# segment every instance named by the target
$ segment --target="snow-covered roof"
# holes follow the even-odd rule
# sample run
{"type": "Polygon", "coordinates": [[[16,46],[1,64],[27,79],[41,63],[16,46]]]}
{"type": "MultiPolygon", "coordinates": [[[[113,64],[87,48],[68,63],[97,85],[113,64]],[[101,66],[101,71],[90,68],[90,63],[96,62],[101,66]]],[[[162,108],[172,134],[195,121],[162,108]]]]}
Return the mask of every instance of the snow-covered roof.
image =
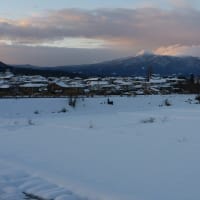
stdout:
{"type": "Polygon", "coordinates": [[[185,79],[182,79],[174,77],[175,78],[167,78],[166,80],[170,82],[176,82],[181,81],[185,81],[185,79]]]}
{"type": "Polygon", "coordinates": [[[151,91],[157,92],[161,91],[159,89],[155,87],[151,87],[151,89],[150,87],[151,91]]]}
{"type": "Polygon", "coordinates": [[[148,82],[156,84],[161,84],[166,83],[166,79],[150,79],[150,81],[148,82]]]}
{"type": "Polygon", "coordinates": [[[97,85],[107,85],[108,83],[108,81],[92,81],[88,84],[92,86],[97,85]]]}
{"type": "Polygon", "coordinates": [[[41,83],[45,83],[49,82],[45,79],[32,79],[31,82],[35,82],[36,83],[40,82],[41,83]]]}
{"type": "Polygon", "coordinates": [[[144,93],[144,91],[142,90],[137,90],[139,91],[134,92],[139,95],[143,95],[144,93]]]}
{"type": "Polygon", "coordinates": [[[100,79],[97,77],[95,78],[89,78],[85,80],[87,81],[98,81],[100,79]]]}
{"type": "Polygon", "coordinates": [[[0,80],[0,84],[4,84],[5,83],[4,80],[0,80]]]}
{"type": "Polygon", "coordinates": [[[161,88],[169,88],[173,87],[169,84],[163,84],[163,85],[159,87],[161,88]]]}
{"type": "Polygon", "coordinates": [[[102,88],[114,88],[116,86],[113,84],[106,84],[108,85],[103,85],[102,88]]]}
{"type": "Polygon", "coordinates": [[[134,88],[136,89],[140,89],[144,87],[141,85],[135,85],[134,88]]]}
{"type": "Polygon", "coordinates": [[[82,88],[86,86],[83,84],[77,83],[75,84],[70,84],[69,87],[74,88],[82,88]]]}
{"type": "Polygon", "coordinates": [[[61,87],[64,88],[68,88],[69,86],[62,81],[57,81],[56,84],[61,87]]]}
{"type": "Polygon", "coordinates": [[[0,85],[0,88],[3,89],[7,89],[11,87],[10,85],[6,84],[2,85],[0,85]]]}
{"type": "Polygon", "coordinates": [[[57,85],[63,88],[79,88],[84,87],[84,85],[79,83],[75,83],[75,82],[72,84],[68,83],[70,84],[67,84],[61,81],[55,83],[57,84],[57,85]]]}
{"type": "Polygon", "coordinates": [[[133,84],[133,83],[129,81],[130,82],[126,81],[120,80],[115,80],[114,83],[117,84],[124,85],[124,86],[128,85],[128,86],[133,84]]]}
{"type": "Polygon", "coordinates": [[[143,77],[142,77],[135,77],[133,78],[134,80],[143,81],[147,79],[143,77]]]}
{"type": "Polygon", "coordinates": [[[26,84],[20,85],[20,87],[27,88],[35,88],[33,87],[38,88],[43,87],[47,87],[47,84],[40,84],[32,83],[28,83],[26,84]]]}

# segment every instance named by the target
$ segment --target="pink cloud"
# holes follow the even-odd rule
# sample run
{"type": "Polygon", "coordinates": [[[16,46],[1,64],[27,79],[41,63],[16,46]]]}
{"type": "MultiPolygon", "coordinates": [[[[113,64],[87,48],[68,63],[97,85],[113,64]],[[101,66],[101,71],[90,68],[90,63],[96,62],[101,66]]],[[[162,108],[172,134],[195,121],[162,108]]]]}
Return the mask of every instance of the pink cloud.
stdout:
{"type": "Polygon", "coordinates": [[[181,56],[185,56],[187,55],[200,57],[200,45],[194,45],[190,46],[175,44],[177,45],[166,46],[157,48],[154,52],[155,54],[164,55],[181,56]]]}
{"type": "Polygon", "coordinates": [[[200,44],[200,39],[199,35],[200,31],[200,26],[198,26],[200,19],[200,11],[196,10],[180,11],[182,10],[164,10],[153,8],[140,8],[136,9],[105,9],[89,10],[67,9],[47,12],[37,16],[33,16],[25,19],[13,20],[0,18],[0,40],[8,40],[18,44],[39,44],[49,42],[61,41],[65,38],[69,37],[78,38],[82,37],[85,38],[104,40],[107,45],[113,45],[130,48],[144,48],[150,49],[162,46],[168,46],[172,44],[191,45],[196,44],[196,45],[200,44]]]}

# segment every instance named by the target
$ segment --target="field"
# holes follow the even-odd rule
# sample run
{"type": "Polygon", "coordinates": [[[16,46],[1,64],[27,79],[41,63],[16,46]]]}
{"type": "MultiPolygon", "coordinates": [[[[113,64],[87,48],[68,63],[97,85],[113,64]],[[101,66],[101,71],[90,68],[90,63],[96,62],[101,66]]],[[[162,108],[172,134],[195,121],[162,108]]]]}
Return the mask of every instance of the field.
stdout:
{"type": "Polygon", "coordinates": [[[200,105],[196,103],[194,95],[179,95],[157,96],[115,97],[110,97],[115,105],[108,105],[106,97],[87,98],[78,100],[75,108],[68,106],[68,99],[0,99],[0,200],[44,199],[63,200],[199,200],[200,196],[199,186],[200,182],[200,136],[199,132],[200,124],[200,105]]]}

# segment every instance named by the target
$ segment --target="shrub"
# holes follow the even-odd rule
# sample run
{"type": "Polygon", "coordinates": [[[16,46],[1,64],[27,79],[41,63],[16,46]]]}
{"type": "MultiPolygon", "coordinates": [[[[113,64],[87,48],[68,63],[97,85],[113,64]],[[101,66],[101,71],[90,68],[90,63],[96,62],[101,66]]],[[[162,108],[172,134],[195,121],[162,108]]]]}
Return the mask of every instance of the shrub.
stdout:
{"type": "Polygon", "coordinates": [[[108,98],[107,100],[107,104],[112,105],[115,103],[108,98]]]}
{"type": "Polygon", "coordinates": [[[59,112],[58,110],[58,113],[66,113],[67,111],[67,109],[66,108],[62,108],[59,112]]]}
{"type": "Polygon", "coordinates": [[[171,106],[171,104],[168,99],[165,99],[164,104],[166,106],[171,106]]]}
{"type": "Polygon", "coordinates": [[[94,126],[91,120],[89,123],[89,129],[95,128],[94,127],[94,126]]]}
{"type": "Polygon", "coordinates": [[[140,123],[154,123],[155,122],[155,118],[153,117],[148,118],[140,121],[142,122],[140,123]]]}
{"type": "Polygon", "coordinates": [[[28,125],[35,125],[31,119],[28,120],[28,125]]]}
{"type": "Polygon", "coordinates": [[[195,98],[195,100],[197,100],[200,105],[200,95],[197,95],[195,98]]]}
{"type": "Polygon", "coordinates": [[[76,101],[77,103],[76,99],[77,101],[76,97],[72,98],[74,97],[70,96],[68,101],[68,105],[74,108],[76,107],[76,101]]]}
{"type": "Polygon", "coordinates": [[[34,110],[34,114],[39,114],[39,111],[37,109],[35,112],[34,110]]]}

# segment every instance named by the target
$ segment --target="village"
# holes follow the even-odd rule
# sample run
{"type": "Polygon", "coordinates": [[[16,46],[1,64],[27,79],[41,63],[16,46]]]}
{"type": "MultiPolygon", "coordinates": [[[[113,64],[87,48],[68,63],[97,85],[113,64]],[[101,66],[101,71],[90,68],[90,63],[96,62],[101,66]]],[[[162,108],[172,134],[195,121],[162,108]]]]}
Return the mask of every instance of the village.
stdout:
{"type": "Polygon", "coordinates": [[[193,77],[187,78],[182,76],[178,77],[174,75],[174,76],[161,77],[161,76],[154,74],[148,77],[95,77],[85,78],[77,77],[73,78],[67,77],[46,77],[39,75],[30,76],[26,75],[15,75],[9,71],[0,73],[0,98],[7,97],[55,97],[76,96],[80,96],[109,95],[122,95],[131,96],[135,95],[168,94],[177,93],[181,94],[194,93],[198,93],[200,90],[199,84],[199,80],[193,77]]]}

